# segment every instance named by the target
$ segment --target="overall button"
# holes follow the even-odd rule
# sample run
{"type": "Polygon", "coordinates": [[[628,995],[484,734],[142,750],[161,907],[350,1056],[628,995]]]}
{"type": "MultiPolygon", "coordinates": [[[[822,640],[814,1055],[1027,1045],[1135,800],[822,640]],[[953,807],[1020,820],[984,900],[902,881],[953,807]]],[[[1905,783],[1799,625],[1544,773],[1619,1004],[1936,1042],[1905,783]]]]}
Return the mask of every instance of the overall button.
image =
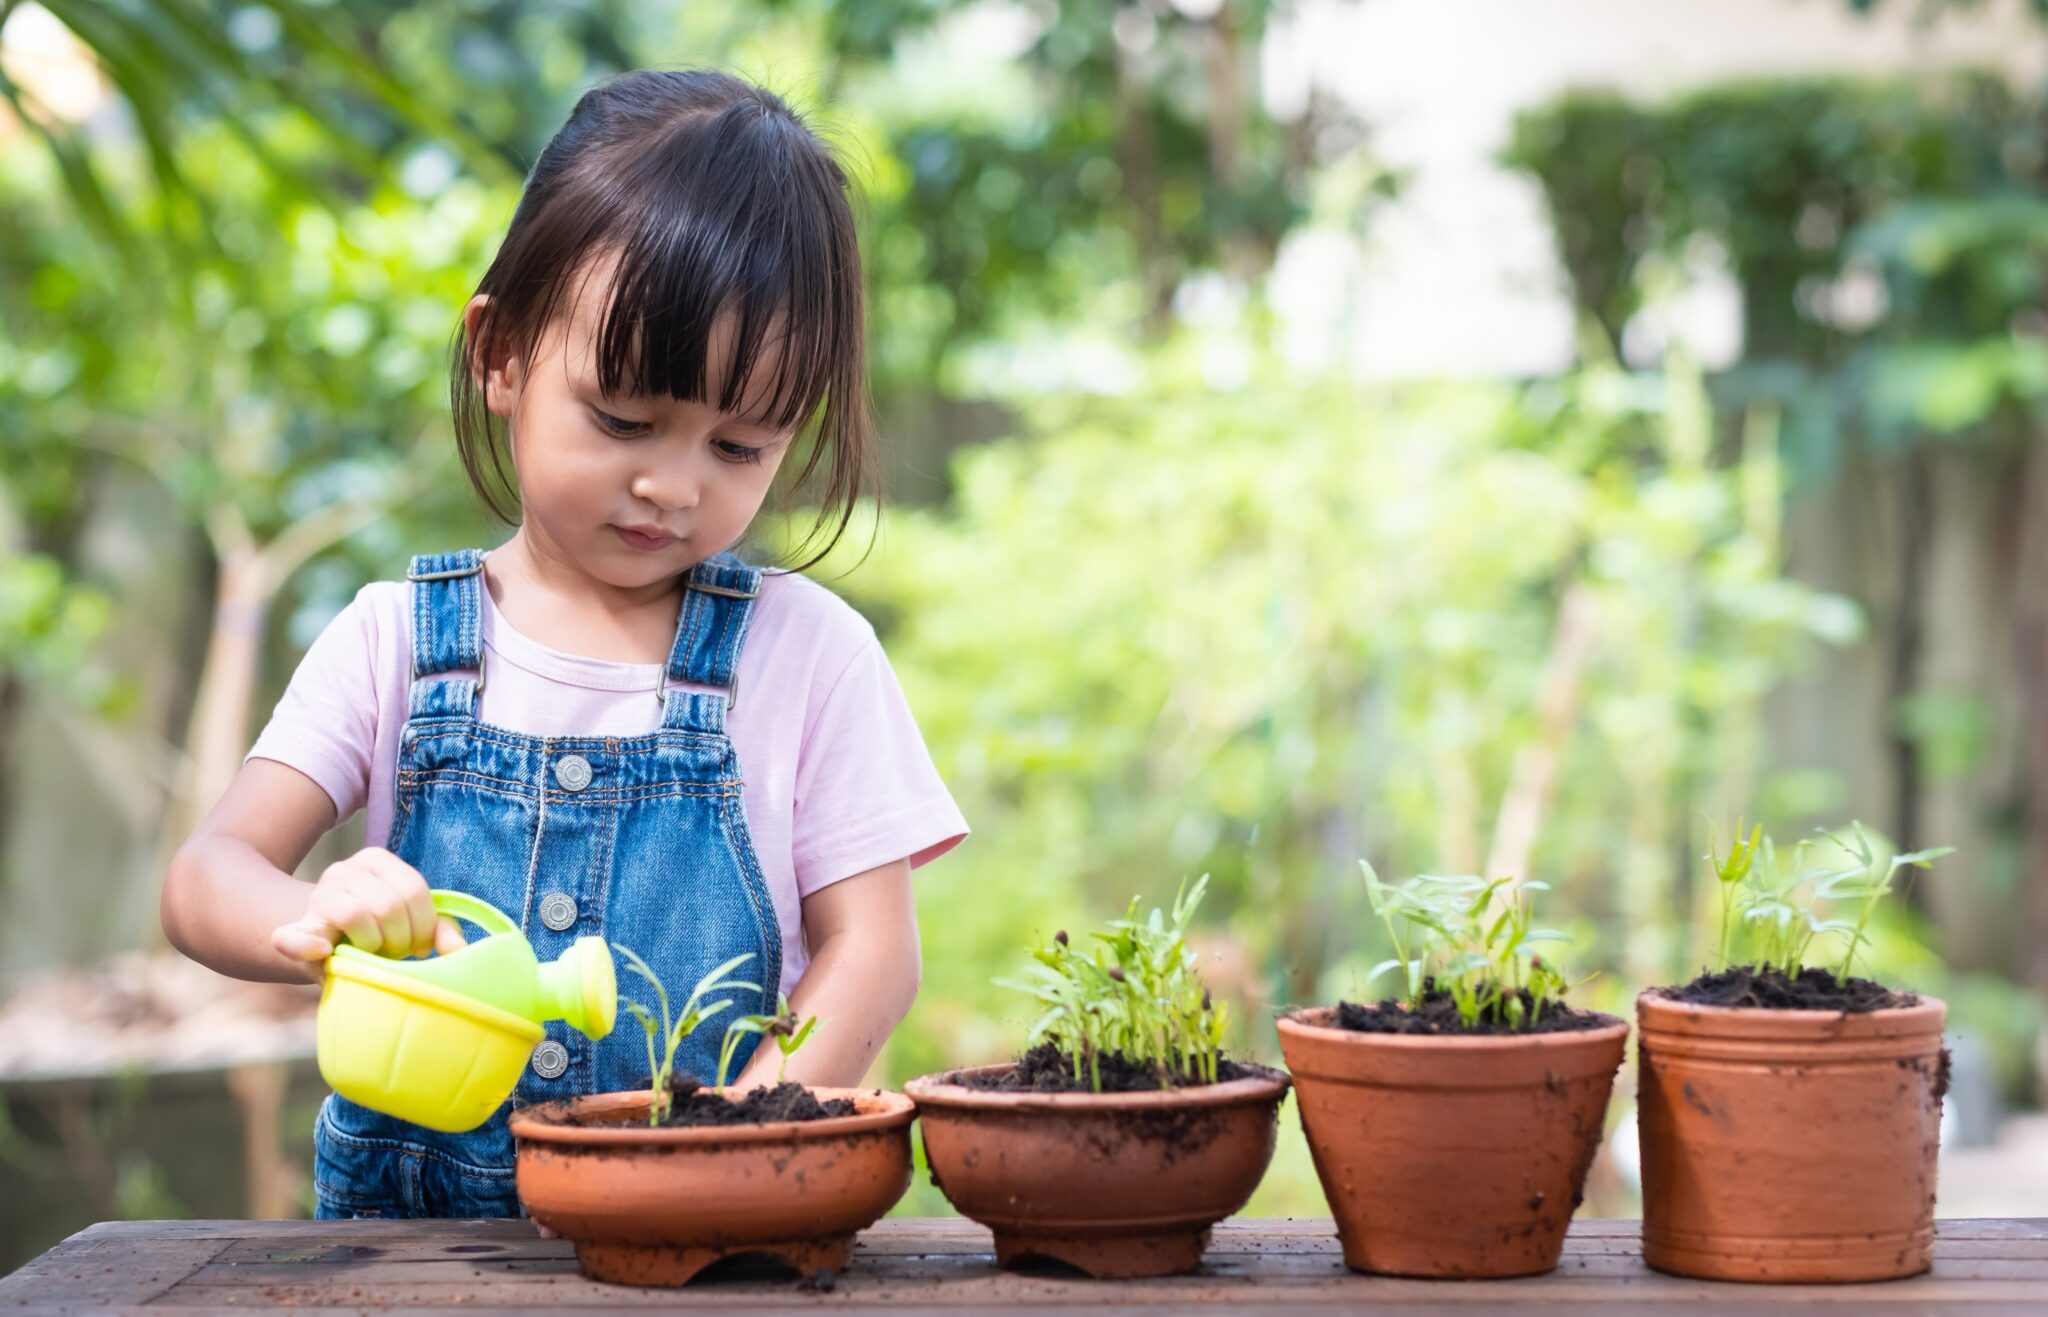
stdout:
{"type": "Polygon", "coordinates": [[[539,917],[545,927],[558,932],[567,930],[575,924],[578,916],[577,905],[573,898],[562,892],[550,892],[543,897],[539,907],[539,917]]]}
{"type": "Polygon", "coordinates": [[[569,1060],[566,1048],[560,1042],[551,1039],[542,1041],[535,1049],[531,1059],[531,1068],[536,1075],[544,1079],[553,1079],[562,1075],[567,1069],[569,1060]]]}
{"type": "Polygon", "coordinates": [[[555,769],[556,780],[562,789],[572,792],[580,792],[592,782],[593,771],[587,759],[579,755],[571,754],[559,760],[555,769]]]}

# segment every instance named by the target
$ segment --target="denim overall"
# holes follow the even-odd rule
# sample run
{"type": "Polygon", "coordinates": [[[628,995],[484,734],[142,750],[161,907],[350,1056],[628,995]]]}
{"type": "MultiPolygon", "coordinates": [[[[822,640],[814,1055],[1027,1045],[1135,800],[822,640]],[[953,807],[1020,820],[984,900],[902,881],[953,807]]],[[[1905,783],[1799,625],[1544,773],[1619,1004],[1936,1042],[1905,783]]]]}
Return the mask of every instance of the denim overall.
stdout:
{"type": "MultiPolygon", "coordinates": [[[[553,961],[580,935],[599,935],[640,955],[661,978],[676,1009],[704,973],[733,956],[753,954],[731,977],[762,985],[760,992],[728,993],[733,1005],[679,1047],[675,1066],[709,1080],[715,1072],[724,1019],[773,1009],[781,970],[780,926],[745,824],[739,768],[724,720],[760,572],[721,554],[689,573],[666,679],[712,690],[667,689],[657,731],[635,737],[534,737],[477,720],[483,673],[481,551],[415,557],[408,572],[413,618],[413,673],[407,721],[401,733],[390,850],[422,872],[430,885],[476,895],[514,917],[542,960],[553,961]]],[[[512,1106],[648,1085],[646,1034],[623,1009],[611,1035],[594,1044],[561,1022],[551,1022],[512,1098],[482,1127],[462,1134],[440,1134],[329,1095],[315,1125],[317,1216],[503,1217],[521,1214],[514,1186],[515,1146],[506,1121],[512,1106]]],[[[621,962],[620,993],[653,1005],[653,991],[621,962]]],[[[749,1037],[734,1065],[743,1064],[757,1038],[749,1037]]]]}

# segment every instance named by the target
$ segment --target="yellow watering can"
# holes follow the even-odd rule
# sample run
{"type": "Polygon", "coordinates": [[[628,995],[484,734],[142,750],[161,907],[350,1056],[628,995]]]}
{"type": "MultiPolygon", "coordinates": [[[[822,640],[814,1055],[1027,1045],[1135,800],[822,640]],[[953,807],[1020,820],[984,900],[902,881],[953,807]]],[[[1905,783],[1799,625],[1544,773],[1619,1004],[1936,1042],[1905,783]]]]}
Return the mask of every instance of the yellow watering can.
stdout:
{"type": "Polygon", "coordinates": [[[460,892],[437,890],[431,894],[435,910],[477,925],[489,935],[456,951],[416,961],[375,955],[348,944],[337,946],[327,962],[316,1026],[318,1064],[325,1081],[341,1096],[372,1109],[445,1133],[467,1131],[484,1123],[512,1093],[547,1020],[562,1019],[594,1041],[610,1033],[617,1012],[617,990],[612,953],[603,938],[582,936],[555,962],[542,964],[514,922],[490,904],[460,892]]]}

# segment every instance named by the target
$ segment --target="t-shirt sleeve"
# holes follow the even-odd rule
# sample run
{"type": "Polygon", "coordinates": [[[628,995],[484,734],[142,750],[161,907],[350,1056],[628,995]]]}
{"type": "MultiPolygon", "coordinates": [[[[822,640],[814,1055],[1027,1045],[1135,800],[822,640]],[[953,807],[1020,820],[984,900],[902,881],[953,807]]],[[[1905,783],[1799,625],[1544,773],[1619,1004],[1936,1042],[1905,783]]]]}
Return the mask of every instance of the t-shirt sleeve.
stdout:
{"type": "Polygon", "coordinates": [[[367,800],[376,733],[378,698],[375,660],[378,649],[377,619],[366,588],[328,624],[304,656],[261,734],[245,759],[264,758],[286,764],[315,780],[335,803],[337,825],[351,818],[367,800]]]}
{"type": "Polygon", "coordinates": [[[870,636],[841,672],[806,728],[797,766],[792,849],[798,891],[803,897],[839,881],[906,857],[915,868],[949,851],[969,833],[964,817],[939,777],[897,679],[879,643],[870,636]]]}

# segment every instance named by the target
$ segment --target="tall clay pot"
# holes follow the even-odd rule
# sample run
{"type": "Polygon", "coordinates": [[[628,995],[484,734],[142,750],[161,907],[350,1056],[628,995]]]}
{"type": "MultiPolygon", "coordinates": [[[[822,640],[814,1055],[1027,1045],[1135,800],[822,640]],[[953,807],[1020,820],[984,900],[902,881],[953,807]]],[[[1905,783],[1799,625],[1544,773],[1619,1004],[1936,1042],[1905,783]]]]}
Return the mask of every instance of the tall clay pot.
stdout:
{"type": "Polygon", "coordinates": [[[1196,1267],[1215,1223],[1242,1208],[1263,1175],[1276,1143],[1277,1110],[1288,1088],[1285,1073],[1247,1065],[1253,1076],[1170,1090],[1109,1093],[1004,1091],[961,1084],[960,1079],[1009,1070],[1005,1064],[929,1076],[908,1082],[934,1181],[960,1213],[992,1229],[998,1264],[1007,1266],[1027,1257],[1055,1258],[1099,1278],[1157,1277],[1196,1267]]]}
{"type": "Polygon", "coordinates": [[[902,1095],[877,1090],[811,1089],[821,1101],[847,1097],[855,1103],[855,1114],[809,1121],[701,1127],[648,1127],[650,1091],[611,1093],[542,1104],[515,1111],[509,1121],[517,1142],[516,1189],[531,1218],[574,1243],[581,1270],[595,1279],[629,1285],[680,1286],[720,1258],[752,1253],[775,1255],[803,1274],[844,1269],[856,1234],[884,1214],[910,1186],[912,1104],[902,1095]]]}
{"type": "Polygon", "coordinates": [[[1551,1033],[1461,1036],[1366,1033],[1337,1028],[1334,1008],[1323,1007],[1281,1018],[1278,1027],[1310,1149],[1335,1220],[1346,1264],[1359,1271],[1432,1278],[1492,1278],[1540,1273],[1554,1268],[1600,1139],[1613,1080],[1622,1060],[1628,1025],[1610,1016],[1599,1027],[1551,1033]]]}
{"type": "Polygon", "coordinates": [[[1662,1271],[1710,1279],[1762,1282],[1857,1282],[1912,1276],[1931,1267],[1939,1124],[1948,1071],[1941,1038],[1946,1006],[1925,996],[1913,1006],[1861,1013],[1688,1005],[1653,989],[1639,996],[1640,1134],[1644,1199],[1643,1247],[1646,1263],[1662,1271]]]}

